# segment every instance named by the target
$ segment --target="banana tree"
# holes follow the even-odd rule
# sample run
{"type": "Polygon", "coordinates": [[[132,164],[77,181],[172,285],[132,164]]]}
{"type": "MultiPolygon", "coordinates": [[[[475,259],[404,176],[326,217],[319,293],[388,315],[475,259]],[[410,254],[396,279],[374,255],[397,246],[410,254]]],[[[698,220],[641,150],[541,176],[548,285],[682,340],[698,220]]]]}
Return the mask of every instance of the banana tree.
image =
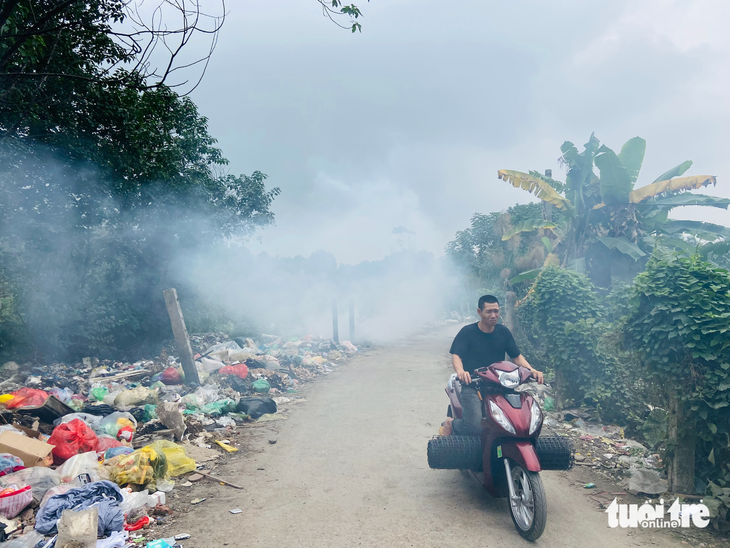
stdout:
{"type": "MultiPolygon", "coordinates": [[[[727,228],[709,224],[670,220],[667,215],[675,207],[690,205],[728,208],[730,199],[696,194],[689,192],[717,182],[713,175],[682,176],[692,165],[692,161],[686,161],[663,173],[649,184],[635,188],[646,152],[646,141],[639,137],[630,138],[617,154],[592,135],[581,152],[569,141],[562,144],[560,161],[567,169],[565,183],[541,176],[535,172],[526,173],[500,169],[498,178],[527,191],[556,208],[560,214],[551,222],[536,220],[532,223],[534,229],[542,228],[552,231],[552,244],[561,257],[561,266],[587,272],[597,284],[605,287],[611,284],[611,276],[621,270],[632,276],[639,271],[658,238],[686,240],[686,234],[712,241],[730,238],[727,228]]],[[[531,223],[524,223],[520,229],[528,230],[531,223]]],[[[515,234],[504,234],[506,240],[515,234]]]]}

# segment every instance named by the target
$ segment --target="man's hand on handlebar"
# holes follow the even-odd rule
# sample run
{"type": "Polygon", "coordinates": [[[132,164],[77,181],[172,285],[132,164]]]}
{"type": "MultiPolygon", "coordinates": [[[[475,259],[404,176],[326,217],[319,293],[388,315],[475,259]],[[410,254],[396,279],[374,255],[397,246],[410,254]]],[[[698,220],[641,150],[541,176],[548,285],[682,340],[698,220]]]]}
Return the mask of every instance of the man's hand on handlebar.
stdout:
{"type": "Polygon", "coordinates": [[[539,384],[543,384],[544,382],[543,373],[532,368],[531,373],[532,371],[532,376],[536,379],[539,384]]]}
{"type": "Polygon", "coordinates": [[[471,377],[469,372],[462,370],[461,371],[457,371],[457,376],[460,382],[467,385],[471,383],[471,377]]]}

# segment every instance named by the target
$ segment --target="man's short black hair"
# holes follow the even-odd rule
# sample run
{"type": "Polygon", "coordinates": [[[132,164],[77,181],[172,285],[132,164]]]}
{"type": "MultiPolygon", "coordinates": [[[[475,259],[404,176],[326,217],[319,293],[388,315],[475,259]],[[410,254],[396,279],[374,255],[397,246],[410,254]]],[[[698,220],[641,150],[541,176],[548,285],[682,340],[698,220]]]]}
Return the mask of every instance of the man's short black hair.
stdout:
{"type": "Polygon", "coordinates": [[[498,300],[495,296],[491,295],[485,295],[481,297],[480,297],[478,302],[478,306],[479,310],[483,309],[485,303],[491,303],[489,304],[495,303],[499,305],[499,301],[498,300]]]}

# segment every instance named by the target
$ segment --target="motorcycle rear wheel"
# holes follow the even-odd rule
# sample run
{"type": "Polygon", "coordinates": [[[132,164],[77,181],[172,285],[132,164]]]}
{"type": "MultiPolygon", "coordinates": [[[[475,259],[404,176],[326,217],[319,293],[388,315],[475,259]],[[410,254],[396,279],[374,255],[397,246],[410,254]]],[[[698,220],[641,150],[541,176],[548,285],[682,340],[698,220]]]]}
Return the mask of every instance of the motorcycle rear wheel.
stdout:
{"type": "Polygon", "coordinates": [[[512,476],[515,488],[515,499],[510,499],[510,513],[514,524],[519,534],[528,541],[536,541],[544,531],[546,525],[547,511],[547,502],[544,488],[539,473],[527,471],[515,463],[512,467],[512,476]]]}

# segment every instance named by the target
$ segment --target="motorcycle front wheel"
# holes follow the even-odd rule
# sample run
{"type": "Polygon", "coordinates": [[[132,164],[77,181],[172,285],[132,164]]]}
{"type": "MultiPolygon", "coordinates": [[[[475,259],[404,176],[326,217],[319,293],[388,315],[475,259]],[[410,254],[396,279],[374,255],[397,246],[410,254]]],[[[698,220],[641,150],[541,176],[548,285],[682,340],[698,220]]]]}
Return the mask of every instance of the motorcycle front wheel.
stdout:
{"type": "Polygon", "coordinates": [[[545,529],[547,514],[547,503],[544,488],[539,473],[527,471],[517,464],[513,464],[511,471],[512,479],[516,495],[510,499],[510,511],[513,522],[519,534],[527,540],[534,541],[541,536],[545,529]]]}

